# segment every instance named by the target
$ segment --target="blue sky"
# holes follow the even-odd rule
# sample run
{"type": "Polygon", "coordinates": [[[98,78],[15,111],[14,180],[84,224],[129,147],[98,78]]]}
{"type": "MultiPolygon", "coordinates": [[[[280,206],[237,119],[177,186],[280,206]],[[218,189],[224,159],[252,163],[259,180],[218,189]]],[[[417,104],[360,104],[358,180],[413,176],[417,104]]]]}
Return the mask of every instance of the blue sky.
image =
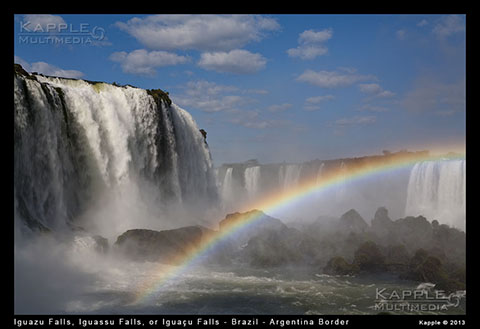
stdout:
{"type": "Polygon", "coordinates": [[[132,85],[143,88],[160,88],[169,92],[173,102],[191,113],[199,126],[208,132],[207,138],[215,164],[244,161],[255,158],[263,163],[287,161],[292,162],[378,154],[383,150],[455,149],[465,144],[465,15],[163,15],[14,15],[14,59],[28,70],[46,74],[132,85]]]}

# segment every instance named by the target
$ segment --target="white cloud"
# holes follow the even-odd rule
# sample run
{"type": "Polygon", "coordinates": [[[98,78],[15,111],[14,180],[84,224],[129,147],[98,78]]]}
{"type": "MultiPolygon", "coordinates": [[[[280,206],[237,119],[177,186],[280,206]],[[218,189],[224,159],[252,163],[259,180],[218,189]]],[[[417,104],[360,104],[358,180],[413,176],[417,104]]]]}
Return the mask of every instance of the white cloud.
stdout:
{"type": "Polygon", "coordinates": [[[336,120],[334,123],[337,127],[342,127],[358,125],[365,125],[372,124],[376,122],[376,117],[374,116],[353,116],[355,117],[344,118],[336,120]]]}
{"type": "Polygon", "coordinates": [[[305,100],[305,104],[304,109],[307,111],[315,111],[320,109],[321,108],[319,104],[324,102],[333,100],[335,97],[332,95],[323,95],[321,96],[317,96],[308,98],[305,100]]]}
{"type": "Polygon", "coordinates": [[[389,111],[388,108],[381,106],[377,106],[369,104],[365,104],[358,110],[361,111],[376,112],[378,113],[383,112],[387,112],[389,111]]]}
{"type": "Polygon", "coordinates": [[[285,130],[285,129],[289,129],[299,131],[304,128],[303,126],[296,124],[291,121],[287,120],[265,119],[261,118],[259,111],[253,110],[237,110],[233,111],[230,111],[231,117],[226,120],[226,122],[237,125],[247,128],[253,129],[257,129],[276,128],[281,127],[285,130]]]}
{"type": "Polygon", "coordinates": [[[31,72],[35,72],[50,76],[62,77],[67,78],[73,78],[78,79],[84,76],[84,73],[77,70],[68,70],[62,69],[54,65],[44,62],[35,62],[30,64],[21,58],[17,56],[14,57],[15,62],[21,65],[26,71],[31,72]]]}
{"type": "Polygon", "coordinates": [[[323,44],[325,42],[331,38],[333,34],[332,28],[319,31],[307,30],[301,33],[298,40],[299,46],[295,48],[288,49],[287,52],[290,57],[298,57],[305,60],[309,60],[325,54],[328,52],[328,48],[323,44]]]}
{"type": "Polygon", "coordinates": [[[342,135],[349,131],[349,129],[353,129],[357,127],[371,125],[376,122],[376,116],[354,116],[352,117],[346,117],[342,118],[330,123],[330,127],[332,127],[334,135],[342,135]]]}
{"type": "Polygon", "coordinates": [[[396,35],[397,39],[402,40],[404,40],[406,37],[406,33],[407,33],[405,29],[401,29],[396,31],[396,35]]]}
{"type": "Polygon", "coordinates": [[[238,88],[233,86],[221,85],[208,81],[203,80],[199,81],[189,81],[184,88],[185,89],[185,93],[181,95],[174,95],[175,102],[182,106],[198,109],[204,112],[216,112],[234,110],[238,107],[250,101],[248,98],[239,95],[242,91],[238,88]]]}
{"type": "Polygon", "coordinates": [[[270,127],[273,122],[268,120],[263,120],[259,118],[259,113],[256,111],[249,110],[247,111],[237,111],[236,114],[239,114],[227,120],[230,123],[242,126],[247,128],[258,129],[264,129],[270,127]]]}
{"type": "Polygon", "coordinates": [[[288,49],[287,52],[290,57],[298,57],[302,59],[313,59],[317,57],[325,54],[328,52],[328,48],[324,46],[320,45],[309,45],[307,46],[302,46],[295,48],[288,49]]]}
{"type": "Polygon", "coordinates": [[[457,15],[449,15],[441,18],[436,25],[432,29],[433,34],[437,36],[440,40],[448,37],[456,33],[463,32],[465,31],[465,24],[461,16],[457,15]]]}
{"type": "Polygon", "coordinates": [[[373,83],[369,84],[360,84],[358,85],[361,92],[369,94],[374,97],[377,98],[387,98],[395,96],[395,93],[391,92],[392,91],[384,90],[379,84],[373,83]]]}
{"type": "Polygon", "coordinates": [[[269,106],[267,109],[268,111],[273,112],[282,112],[287,110],[291,108],[293,105],[289,103],[284,103],[282,104],[278,104],[269,106]]]}
{"type": "Polygon", "coordinates": [[[110,60],[120,63],[123,71],[127,73],[149,76],[154,76],[156,73],[156,68],[166,66],[181,64],[183,64],[191,60],[187,57],[164,51],[148,51],[144,49],[138,49],[128,53],[124,51],[112,53],[110,56],[110,60]]]}
{"type": "Polygon", "coordinates": [[[428,25],[428,21],[425,19],[422,20],[417,23],[418,28],[419,27],[422,27],[428,25]]]}
{"type": "Polygon", "coordinates": [[[329,29],[325,29],[320,31],[308,30],[305,31],[300,34],[299,39],[299,43],[302,44],[319,43],[324,42],[330,39],[333,35],[333,31],[330,27],[329,29]]]}
{"type": "Polygon", "coordinates": [[[25,33],[34,32],[39,32],[43,33],[48,32],[57,32],[63,29],[67,28],[67,24],[61,16],[45,14],[31,14],[27,15],[24,15],[22,24],[21,25],[21,32],[25,33]]]}
{"type": "Polygon", "coordinates": [[[238,49],[227,52],[222,52],[202,53],[200,59],[197,64],[202,68],[208,70],[213,70],[219,72],[224,72],[240,74],[247,74],[254,73],[264,68],[266,64],[266,59],[261,55],[257,53],[252,53],[246,50],[238,49]]]}
{"type": "Polygon", "coordinates": [[[377,84],[374,83],[370,84],[359,84],[359,88],[362,92],[371,94],[381,92],[383,89],[377,84]]]}
{"type": "Polygon", "coordinates": [[[360,75],[352,73],[347,72],[327,71],[321,71],[317,72],[312,70],[307,70],[299,76],[296,80],[302,82],[304,82],[324,88],[332,88],[343,87],[348,86],[360,81],[376,80],[376,77],[369,75],[360,75]]]}
{"type": "Polygon", "coordinates": [[[189,81],[186,86],[186,92],[188,95],[198,97],[196,96],[209,95],[214,96],[226,92],[234,92],[238,91],[238,88],[234,86],[220,85],[216,83],[203,80],[197,81],[189,81]]]}
{"type": "Polygon", "coordinates": [[[376,97],[381,98],[387,98],[392,97],[396,95],[395,93],[387,90],[383,90],[383,91],[375,95],[376,97]]]}
{"type": "Polygon", "coordinates": [[[133,36],[146,47],[157,50],[168,50],[177,49],[186,50],[193,49],[203,51],[226,51],[242,47],[250,42],[261,40],[268,31],[278,30],[280,26],[275,19],[254,15],[156,15],[143,18],[133,18],[126,22],[117,22],[116,26],[133,36]]]}
{"type": "Polygon", "coordinates": [[[335,97],[332,95],[321,95],[323,96],[319,96],[311,97],[306,99],[306,103],[313,104],[318,104],[325,101],[333,100],[335,97]]]}

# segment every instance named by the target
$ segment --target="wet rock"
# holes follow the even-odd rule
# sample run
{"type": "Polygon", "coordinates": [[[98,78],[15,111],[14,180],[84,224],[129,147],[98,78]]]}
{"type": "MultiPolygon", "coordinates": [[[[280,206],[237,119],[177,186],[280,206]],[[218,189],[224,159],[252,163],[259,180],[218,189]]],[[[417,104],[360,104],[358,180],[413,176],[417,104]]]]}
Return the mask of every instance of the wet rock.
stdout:
{"type": "Polygon", "coordinates": [[[186,256],[201,245],[214,231],[208,229],[200,226],[189,226],[171,230],[158,231],[143,229],[137,229],[129,230],[118,237],[115,243],[115,248],[131,259],[139,261],[156,261],[171,264],[177,264],[182,262],[186,256]]]}
{"type": "Polygon", "coordinates": [[[244,256],[251,266],[258,267],[272,267],[298,263],[304,263],[304,257],[298,247],[301,240],[301,234],[298,230],[291,228],[287,228],[283,229],[266,229],[249,240],[244,250],[244,256]]]}
{"type": "Polygon", "coordinates": [[[350,275],[354,274],[358,272],[358,267],[348,263],[343,257],[339,256],[335,256],[329,260],[327,264],[322,271],[326,274],[333,275],[350,275]]]}
{"type": "Polygon", "coordinates": [[[338,228],[342,231],[347,232],[362,233],[366,231],[368,227],[368,225],[365,221],[357,211],[353,209],[349,210],[349,211],[342,215],[338,222],[338,228]]]}
{"type": "Polygon", "coordinates": [[[245,245],[251,239],[257,235],[267,231],[284,231],[289,228],[280,220],[269,216],[258,210],[253,210],[248,212],[240,213],[238,212],[229,214],[219,223],[220,231],[228,234],[227,238],[238,247],[245,245]]]}
{"type": "Polygon", "coordinates": [[[96,236],[92,236],[96,244],[95,245],[95,250],[100,253],[107,253],[109,249],[109,246],[108,239],[105,238],[99,235],[94,235],[96,236]]]}
{"type": "Polygon", "coordinates": [[[388,211],[385,207],[381,207],[377,209],[377,210],[374,217],[371,222],[371,229],[377,236],[381,237],[388,238],[392,231],[394,224],[393,222],[388,215],[388,211]]]}

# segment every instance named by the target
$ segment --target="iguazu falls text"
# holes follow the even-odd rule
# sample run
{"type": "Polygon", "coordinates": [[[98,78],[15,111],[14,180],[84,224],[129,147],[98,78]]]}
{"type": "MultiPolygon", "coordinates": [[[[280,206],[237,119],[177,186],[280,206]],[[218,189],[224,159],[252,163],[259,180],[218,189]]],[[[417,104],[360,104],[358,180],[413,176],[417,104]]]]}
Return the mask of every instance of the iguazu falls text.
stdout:
{"type": "Polygon", "coordinates": [[[333,318],[334,319],[316,318],[302,318],[278,319],[274,317],[268,318],[262,317],[240,318],[236,317],[228,318],[199,317],[193,318],[180,318],[176,319],[168,318],[123,318],[91,319],[79,318],[75,319],[71,318],[52,318],[32,319],[20,319],[14,318],[14,326],[17,327],[70,327],[68,326],[77,327],[79,326],[83,328],[104,326],[112,328],[122,326],[141,326],[171,328],[180,328],[204,326],[256,327],[261,326],[280,327],[280,328],[296,326],[345,326],[349,325],[349,319],[333,318]]]}

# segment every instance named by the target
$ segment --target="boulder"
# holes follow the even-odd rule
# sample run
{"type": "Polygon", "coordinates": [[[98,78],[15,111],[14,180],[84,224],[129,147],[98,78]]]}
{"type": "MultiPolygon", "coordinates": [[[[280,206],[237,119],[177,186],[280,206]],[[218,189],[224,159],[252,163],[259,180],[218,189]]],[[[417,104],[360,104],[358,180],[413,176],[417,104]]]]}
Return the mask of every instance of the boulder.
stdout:
{"type": "Polygon", "coordinates": [[[200,226],[189,226],[171,230],[159,231],[143,229],[135,229],[129,230],[118,237],[115,243],[115,248],[131,259],[139,261],[156,261],[171,264],[176,264],[181,262],[191,252],[200,246],[214,231],[208,229],[200,226]]]}
{"type": "Polygon", "coordinates": [[[377,209],[377,210],[371,222],[371,231],[377,235],[381,239],[388,239],[392,232],[394,224],[392,220],[388,217],[388,211],[385,207],[381,207],[377,209]]]}
{"type": "Polygon", "coordinates": [[[457,292],[466,289],[466,274],[464,266],[453,263],[444,263],[438,258],[421,249],[417,251],[410,264],[409,272],[401,278],[425,282],[430,282],[435,284],[435,289],[444,291],[447,293],[457,292]]]}
{"type": "Polygon", "coordinates": [[[99,235],[94,235],[96,236],[92,236],[92,237],[95,242],[95,250],[100,253],[107,253],[109,249],[109,246],[108,239],[103,237],[99,235]]]}
{"type": "Polygon", "coordinates": [[[284,231],[289,228],[280,220],[269,216],[258,210],[252,210],[244,213],[235,212],[237,213],[228,214],[219,224],[220,231],[228,234],[226,238],[230,240],[235,246],[240,247],[246,245],[248,241],[257,235],[267,231],[284,231]]]}
{"type": "Polygon", "coordinates": [[[282,230],[265,230],[251,238],[248,242],[244,249],[243,258],[252,266],[262,268],[304,263],[304,258],[299,248],[299,244],[301,240],[301,232],[293,228],[287,228],[282,230]]]}
{"type": "Polygon", "coordinates": [[[424,282],[428,282],[437,284],[441,282],[448,282],[449,280],[448,276],[442,266],[442,263],[437,257],[429,255],[428,252],[423,249],[418,249],[415,253],[409,264],[408,270],[405,274],[401,276],[402,278],[417,281],[424,282]]]}
{"type": "Polygon", "coordinates": [[[339,256],[335,256],[330,259],[327,264],[322,271],[326,274],[333,275],[350,275],[354,274],[358,271],[357,267],[353,265],[348,263],[343,257],[339,256]]]}
{"type": "Polygon", "coordinates": [[[425,217],[421,216],[414,217],[408,216],[409,217],[402,218],[395,221],[392,230],[394,232],[394,236],[392,238],[395,242],[403,244],[412,252],[420,248],[428,248],[431,244],[432,239],[433,235],[433,231],[432,227],[430,223],[425,217]]]}
{"type": "Polygon", "coordinates": [[[355,233],[363,233],[368,229],[368,225],[365,221],[357,211],[352,209],[342,215],[338,222],[338,229],[343,232],[348,233],[352,232],[355,233]]]}

